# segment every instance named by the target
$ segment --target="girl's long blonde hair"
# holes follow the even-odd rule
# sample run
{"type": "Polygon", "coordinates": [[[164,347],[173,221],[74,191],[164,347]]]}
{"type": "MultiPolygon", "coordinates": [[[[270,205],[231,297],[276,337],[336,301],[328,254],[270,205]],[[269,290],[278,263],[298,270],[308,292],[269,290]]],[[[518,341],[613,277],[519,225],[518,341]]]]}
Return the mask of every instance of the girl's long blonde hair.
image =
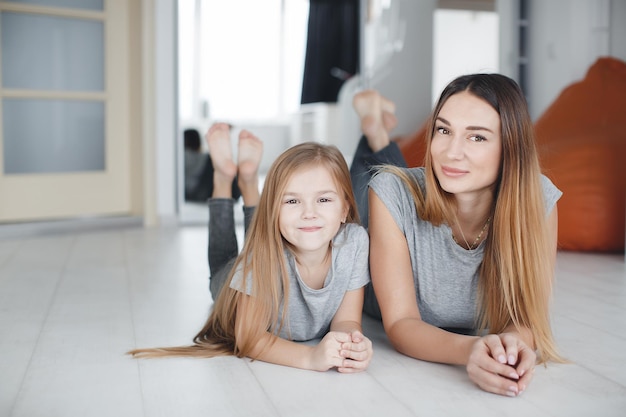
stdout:
{"type": "Polygon", "coordinates": [[[248,357],[266,332],[279,333],[278,323],[286,323],[288,307],[289,279],[284,251],[291,249],[279,230],[279,214],[285,189],[292,175],[299,170],[319,166],[326,168],[333,178],[348,207],[347,223],[358,223],[359,219],[348,167],[342,154],[335,146],[306,142],[289,148],[278,157],[268,171],[258,206],[252,219],[242,251],[237,258],[204,326],[194,338],[193,345],[188,346],[131,350],[129,354],[138,357],[167,357],[171,356],[210,357],[229,355],[248,357]],[[243,276],[242,288],[251,288],[251,295],[256,300],[244,309],[239,308],[246,293],[230,288],[230,283],[237,269],[243,276]],[[280,322],[279,317],[280,305],[284,303],[280,322]],[[236,317],[244,311],[246,317],[236,317]],[[236,318],[241,327],[236,329],[236,318]],[[251,287],[246,280],[251,279],[251,287]]]}
{"type": "Polygon", "coordinates": [[[452,95],[466,91],[490,104],[500,114],[502,149],[500,171],[495,187],[491,227],[487,236],[484,257],[479,273],[478,298],[478,329],[488,329],[492,333],[502,333],[511,323],[517,328],[525,327],[531,331],[539,354],[540,361],[563,361],[556,348],[550,324],[549,308],[554,274],[554,249],[550,241],[542,187],[540,177],[541,173],[532,123],[524,96],[517,84],[507,77],[497,74],[473,74],[459,77],[450,83],[443,91],[430,119],[424,160],[426,189],[425,195],[415,180],[400,169],[389,166],[382,168],[399,176],[411,190],[418,214],[421,218],[437,225],[444,223],[451,225],[456,221],[456,203],[453,195],[442,189],[434,173],[430,148],[435,129],[435,121],[444,104],[452,95]]]}

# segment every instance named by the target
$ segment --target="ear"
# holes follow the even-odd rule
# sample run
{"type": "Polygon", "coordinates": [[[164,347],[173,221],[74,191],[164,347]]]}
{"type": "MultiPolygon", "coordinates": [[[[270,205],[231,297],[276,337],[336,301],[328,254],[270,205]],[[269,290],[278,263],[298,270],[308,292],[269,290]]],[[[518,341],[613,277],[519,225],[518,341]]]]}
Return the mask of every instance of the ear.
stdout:
{"type": "Polygon", "coordinates": [[[344,205],[344,207],[343,218],[341,222],[342,224],[346,223],[347,216],[349,212],[349,206],[347,200],[344,205]]]}

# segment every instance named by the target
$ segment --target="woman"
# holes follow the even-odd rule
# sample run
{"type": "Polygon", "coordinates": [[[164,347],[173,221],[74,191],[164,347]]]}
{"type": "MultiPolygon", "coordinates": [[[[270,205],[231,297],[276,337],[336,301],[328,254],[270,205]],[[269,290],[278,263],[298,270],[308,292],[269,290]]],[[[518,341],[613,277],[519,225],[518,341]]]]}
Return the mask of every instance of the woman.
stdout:
{"type": "Polygon", "coordinates": [[[409,356],[435,362],[465,365],[470,379],[486,391],[511,396],[522,394],[530,381],[535,361],[562,360],[556,350],[549,322],[549,303],[556,250],[557,213],[556,204],[562,193],[541,173],[535,147],[532,124],[522,92],[514,81],[499,74],[476,74],[457,78],[444,89],[431,117],[424,168],[407,168],[398,147],[389,141],[388,133],[395,124],[393,104],[371,90],[356,95],[354,102],[365,135],[354,158],[352,177],[358,193],[372,168],[380,162],[386,163],[369,183],[370,272],[378,306],[369,291],[365,308],[368,313],[381,316],[386,333],[396,349],[409,356]]]}

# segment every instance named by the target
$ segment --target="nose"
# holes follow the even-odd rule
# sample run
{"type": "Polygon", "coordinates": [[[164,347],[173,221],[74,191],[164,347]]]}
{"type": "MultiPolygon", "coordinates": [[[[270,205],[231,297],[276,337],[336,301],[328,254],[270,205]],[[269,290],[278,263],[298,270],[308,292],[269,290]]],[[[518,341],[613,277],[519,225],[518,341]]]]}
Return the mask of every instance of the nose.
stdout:
{"type": "Polygon", "coordinates": [[[448,142],[448,146],[446,151],[447,155],[450,159],[461,159],[464,154],[464,144],[463,137],[456,135],[448,142]]]}
{"type": "Polygon", "coordinates": [[[302,204],[302,208],[301,217],[304,219],[309,219],[316,218],[317,216],[315,203],[313,202],[306,202],[302,204]]]}

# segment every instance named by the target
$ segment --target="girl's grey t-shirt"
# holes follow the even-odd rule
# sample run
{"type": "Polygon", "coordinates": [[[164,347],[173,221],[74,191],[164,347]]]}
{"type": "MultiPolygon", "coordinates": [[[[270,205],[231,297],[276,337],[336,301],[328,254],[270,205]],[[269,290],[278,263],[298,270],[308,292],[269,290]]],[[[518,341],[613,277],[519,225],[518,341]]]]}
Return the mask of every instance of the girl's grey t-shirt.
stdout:
{"type": "MultiPolygon", "coordinates": [[[[412,265],[415,290],[422,320],[430,324],[441,328],[463,330],[471,330],[476,328],[476,303],[478,272],[484,253],[484,240],[475,250],[465,250],[453,241],[451,228],[445,224],[437,226],[418,218],[413,199],[409,190],[398,177],[390,173],[380,173],[371,180],[370,186],[388,209],[400,229],[406,237],[412,265]]],[[[551,211],[562,194],[547,177],[542,175],[541,180],[547,214],[551,211]]],[[[417,180],[421,188],[425,191],[425,176],[424,167],[404,169],[417,180]]]]}
{"type": "MultiPolygon", "coordinates": [[[[279,336],[285,339],[297,341],[303,341],[321,338],[329,331],[330,325],[347,291],[355,290],[363,287],[370,281],[369,268],[369,238],[367,232],[362,226],[352,223],[347,223],[340,228],[332,243],[332,261],[322,289],[312,289],[303,282],[298,271],[293,254],[285,249],[290,284],[287,322],[283,325],[279,336]]],[[[230,287],[241,292],[242,284],[242,274],[239,270],[233,277],[230,287]]],[[[251,295],[252,283],[248,278],[246,293],[251,295]]],[[[281,302],[279,314],[279,320],[282,315],[283,305],[281,302]]]]}

